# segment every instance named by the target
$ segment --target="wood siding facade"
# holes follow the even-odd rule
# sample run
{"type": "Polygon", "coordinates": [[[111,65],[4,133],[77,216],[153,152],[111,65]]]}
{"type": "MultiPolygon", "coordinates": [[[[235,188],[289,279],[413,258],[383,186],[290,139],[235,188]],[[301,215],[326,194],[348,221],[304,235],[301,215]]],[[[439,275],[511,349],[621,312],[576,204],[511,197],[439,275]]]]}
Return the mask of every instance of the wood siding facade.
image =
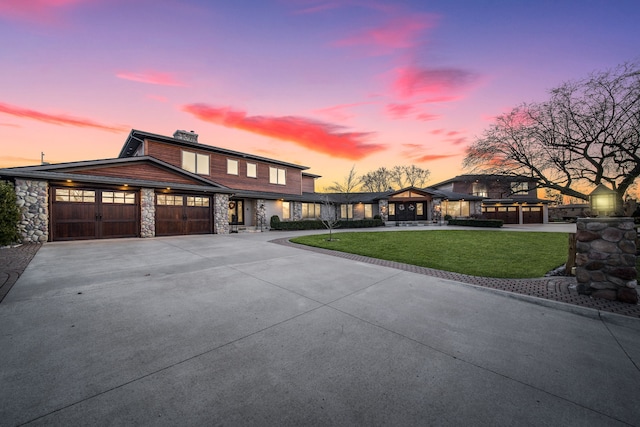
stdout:
{"type": "Polygon", "coordinates": [[[171,183],[189,184],[196,185],[201,185],[201,182],[188,178],[150,164],[139,164],[135,165],[122,165],[96,168],[79,170],[71,170],[67,172],[80,175],[116,177],[124,179],[123,184],[128,179],[143,179],[171,183]]]}
{"type": "Polygon", "coordinates": [[[226,154],[213,152],[209,150],[191,146],[186,147],[145,139],[144,154],[158,159],[177,167],[182,168],[182,151],[209,156],[209,173],[200,175],[205,178],[233,189],[264,192],[298,195],[302,194],[302,170],[296,168],[283,165],[226,154]],[[286,185],[269,183],[270,167],[286,170],[286,185]],[[238,171],[237,175],[227,173],[227,160],[234,160],[238,162],[238,171]],[[255,164],[257,171],[255,178],[247,176],[247,163],[255,164]]]}

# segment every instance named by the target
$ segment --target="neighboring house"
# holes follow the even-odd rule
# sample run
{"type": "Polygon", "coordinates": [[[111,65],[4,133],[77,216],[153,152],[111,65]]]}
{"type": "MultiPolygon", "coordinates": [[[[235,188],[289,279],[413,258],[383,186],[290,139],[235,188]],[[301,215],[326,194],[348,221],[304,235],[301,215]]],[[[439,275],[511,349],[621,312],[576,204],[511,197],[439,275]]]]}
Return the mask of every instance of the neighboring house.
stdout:
{"type": "Polygon", "coordinates": [[[501,219],[508,224],[548,223],[548,205],[550,201],[537,198],[537,182],[531,178],[475,174],[477,175],[460,175],[432,186],[437,190],[452,191],[456,193],[463,193],[482,198],[481,212],[483,217],[490,219],[501,219]]]}
{"type": "Polygon", "coordinates": [[[400,223],[405,222],[430,222],[440,220],[447,214],[458,217],[468,217],[474,214],[480,214],[482,198],[465,194],[431,188],[420,189],[413,187],[377,193],[369,193],[331,194],[331,201],[335,203],[340,211],[339,219],[367,219],[379,215],[384,221],[400,223]]]}

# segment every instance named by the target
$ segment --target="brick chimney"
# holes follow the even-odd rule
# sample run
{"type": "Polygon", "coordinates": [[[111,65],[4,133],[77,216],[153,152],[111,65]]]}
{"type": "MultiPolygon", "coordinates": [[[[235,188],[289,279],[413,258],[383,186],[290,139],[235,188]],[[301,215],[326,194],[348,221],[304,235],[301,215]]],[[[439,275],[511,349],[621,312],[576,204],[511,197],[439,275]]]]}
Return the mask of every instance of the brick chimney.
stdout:
{"type": "Polygon", "coordinates": [[[176,130],[173,135],[173,138],[187,141],[197,143],[198,141],[198,134],[194,133],[194,131],[176,130]]]}

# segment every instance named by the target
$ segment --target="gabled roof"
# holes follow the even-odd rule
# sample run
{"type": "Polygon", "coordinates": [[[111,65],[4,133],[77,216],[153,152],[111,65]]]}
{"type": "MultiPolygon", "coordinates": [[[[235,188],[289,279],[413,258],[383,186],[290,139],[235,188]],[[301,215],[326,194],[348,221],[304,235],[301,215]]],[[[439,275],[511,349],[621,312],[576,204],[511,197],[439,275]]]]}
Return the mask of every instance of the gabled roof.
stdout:
{"type": "Polygon", "coordinates": [[[203,144],[198,142],[193,142],[185,140],[156,134],[139,130],[132,129],[118,157],[124,158],[133,156],[145,139],[148,139],[188,148],[201,150],[258,161],[304,170],[309,169],[308,167],[245,153],[203,144]]]}
{"type": "Polygon", "coordinates": [[[482,201],[483,197],[467,194],[460,193],[444,190],[435,189],[430,187],[425,189],[429,191],[435,197],[451,201],[458,201],[462,200],[471,201],[482,201]]]}
{"type": "Polygon", "coordinates": [[[511,182],[525,182],[538,181],[534,178],[528,177],[520,175],[510,175],[488,174],[463,174],[435,184],[429,186],[435,188],[457,182],[492,181],[498,181],[503,180],[511,182]]]}
{"type": "Polygon", "coordinates": [[[175,189],[203,191],[212,192],[231,193],[230,189],[205,178],[149,156],[141,156],[139,157],[95,160],[10,168],[0,169],[0,176],[5,177],[32,178],[55,181],[65,181],[69,180],[96,184],[117,185],[124,185],[154,188],[166,188],[168,184],[175,189]],[[193,184],[168,182],[155,180],[113,176],[92,175],[77,173],[84,170],[99,170],[103,168],[141,164],[148,164],[167,171],[177,176],[181,176],[193,182],[193,184]]]}
{"type": "Polygon", "coordinates": [[[316,193],[322,195],[322,197],[328,197],[330,202],[337,203],[370,203],[382,199],[386,199],[392,191],[385,192],[363,192],[341,193],[316,193]]]}

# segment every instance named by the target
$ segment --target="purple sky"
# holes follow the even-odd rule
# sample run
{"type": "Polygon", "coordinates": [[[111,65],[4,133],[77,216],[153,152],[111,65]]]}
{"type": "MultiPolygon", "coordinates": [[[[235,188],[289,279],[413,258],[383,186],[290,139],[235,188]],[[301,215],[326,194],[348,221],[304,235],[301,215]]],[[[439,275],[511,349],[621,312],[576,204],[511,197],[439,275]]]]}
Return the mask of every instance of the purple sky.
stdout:
{"type": "Polygon", "coordinates": [[[639,0],[433,1],[199,0],[0,0],[0,82],[0,167],[37,164],[43,151],[47,162],[59,162],[116,157],[131,127],[169,136],[177,129],[195,130],[201,142],[309,166],[309,172],[323,175],[317,189],[343,178],[354,164],[359,174],[385,166],[414,164],[432,170],[431,184],[464,172],[461,167],[465,149],[491,122],[493,117],[523,102],[545,100],[547,90],[567,80],[585,77],[591,72],[640,59],[639,0]]]}

